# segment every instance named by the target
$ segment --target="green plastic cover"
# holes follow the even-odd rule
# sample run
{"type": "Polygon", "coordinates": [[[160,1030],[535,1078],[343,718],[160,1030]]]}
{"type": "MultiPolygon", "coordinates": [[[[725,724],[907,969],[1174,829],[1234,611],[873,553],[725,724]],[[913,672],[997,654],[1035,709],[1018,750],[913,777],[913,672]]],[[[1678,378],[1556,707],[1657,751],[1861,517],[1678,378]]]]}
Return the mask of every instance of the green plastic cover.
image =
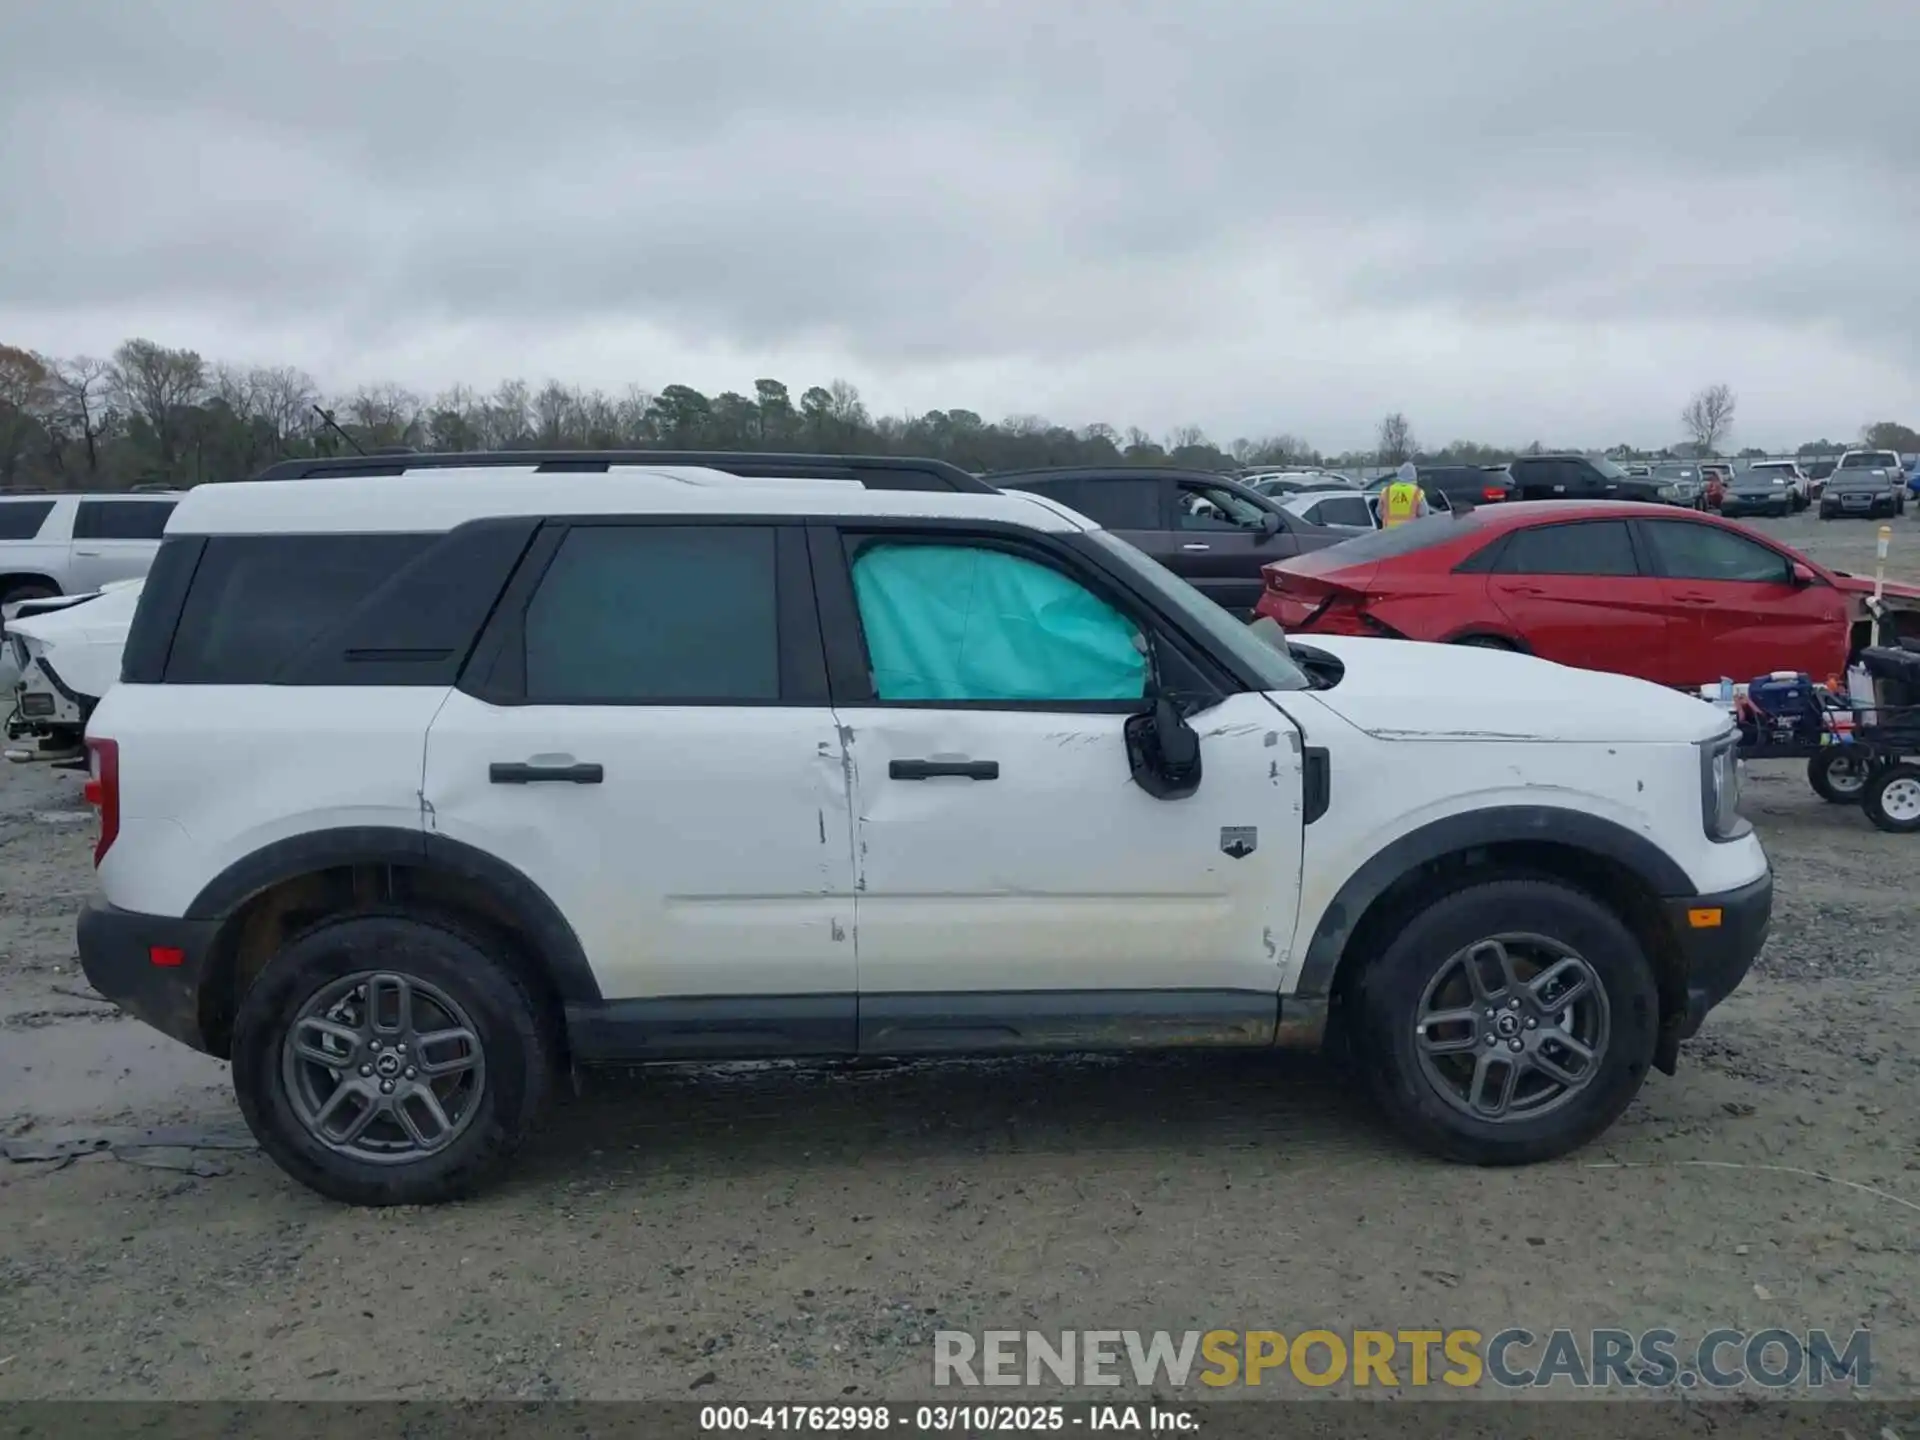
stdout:
{"type": "Polygon", "coordinates": [[[879,543],[864,548],[853,561],[852,576],[869,651],[874,687],[880,700],[1137,700],[1145,695],[1148,670],[1135,625],[1083,587],[1046,566],[992,549],[957,546],[879,543]]]}

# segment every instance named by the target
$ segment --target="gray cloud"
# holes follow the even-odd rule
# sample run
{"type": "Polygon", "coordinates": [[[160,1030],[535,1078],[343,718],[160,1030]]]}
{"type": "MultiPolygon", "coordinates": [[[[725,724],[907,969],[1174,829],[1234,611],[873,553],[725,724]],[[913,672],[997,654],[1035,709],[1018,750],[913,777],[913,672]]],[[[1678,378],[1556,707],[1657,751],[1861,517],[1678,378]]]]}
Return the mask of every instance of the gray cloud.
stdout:
{"type": "Polygon", "coordinates": [[[1746,393],[1742,431],[1784,442],[1913,407],[1920,300],[1909,257],[1920,230],[1920,112],[1888,58],[1914,51],[1920,14],[1909,0],[1704,0],[1548,6],[1525,0],[987,4],[646,7],[494,0],[196,0],[165,7],[69,0],[0,14],[0,338],[66,352],[139,329],[218,353],[303,363],[340,383],[393,375],[425,386],[546,366],[572,380],[743,386],[753,373],[850,374],[882,408],[936,403],[1163,426],[1193,418],[1224,435],[1288,427],[1332,445],[1358,442],[1382,408],[1407,408],[1425,434],[1666,439],[1688,390],[1724,378],[1746,393]]]}

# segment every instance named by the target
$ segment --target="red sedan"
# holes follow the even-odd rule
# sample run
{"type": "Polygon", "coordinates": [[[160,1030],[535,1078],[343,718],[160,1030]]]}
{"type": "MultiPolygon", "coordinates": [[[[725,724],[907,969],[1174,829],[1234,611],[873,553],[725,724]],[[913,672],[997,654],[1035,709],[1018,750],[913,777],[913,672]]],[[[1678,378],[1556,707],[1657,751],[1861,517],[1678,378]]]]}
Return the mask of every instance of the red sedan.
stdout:
{"type": "MultiPolygon", "coordinates": [[[[1468,514],[1427,518],[1264,567],[1265,590],[1255,610],[1294,632],[1382,636],[1522,650],[1556,662],[1692,688],[1728,676],[1742,680],[1784,668],[1824,678],[1843,672],[1872,581],[1825,568],[1737,523],[1672,507],[1618,502],[1532,502],[1477,508],[1468,514]]],[[[1888,584],[1888,598],[1920,601],[1920,587],[1888,584]]]]}

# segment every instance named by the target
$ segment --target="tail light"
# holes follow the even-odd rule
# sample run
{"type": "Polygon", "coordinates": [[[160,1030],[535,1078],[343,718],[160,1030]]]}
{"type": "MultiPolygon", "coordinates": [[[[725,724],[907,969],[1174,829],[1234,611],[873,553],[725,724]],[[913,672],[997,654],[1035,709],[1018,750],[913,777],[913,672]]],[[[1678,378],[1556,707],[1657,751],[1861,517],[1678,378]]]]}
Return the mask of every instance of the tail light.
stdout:
{"type": "Polygon", "coordinates": [[[117,742],[111,739],[89,737],[86,741],[90,762],[90,777],[84,788],[84,798],[88,804],[98,809],[100,816],[100,829],[94,852],[94,862],[97,868],[117,837],[120,820],[120,803],[118,749],[117,742]]]}
{"type": "Polygon", "coordinates": [[[1488,486],[1483,488],[1481,495],[1482,502],[1496,502],[1503,501],[1506,497],[1506,492],[1504,488],[1495,486],[1488,486]]]}

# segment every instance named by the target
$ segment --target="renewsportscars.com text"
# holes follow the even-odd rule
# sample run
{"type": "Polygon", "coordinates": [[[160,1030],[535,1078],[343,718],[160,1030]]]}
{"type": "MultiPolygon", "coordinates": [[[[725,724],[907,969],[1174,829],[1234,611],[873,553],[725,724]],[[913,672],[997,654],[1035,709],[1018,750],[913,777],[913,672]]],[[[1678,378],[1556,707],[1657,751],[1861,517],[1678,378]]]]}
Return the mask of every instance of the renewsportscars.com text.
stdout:
{"type": "Polygon", "coordinates": [[[1844,1383],[1859,1389],[1871,1384],[1871,1335],[1857,1329],[1838,1342],[1826,1331],[1714,1329],[1692,1343],[1671,1330],[1557,1329],[1540,1334],[1516,1326],[1487,1334],[1473,1329],[1242,1331],[940,1331],[933,1337],[935,1386],[1166,1386],[1256,1387],[1268,1382],[1322,1388],[1340,1385],[1426,1388],[1577,1389],[1811,1389],[1844,1383]]]}

